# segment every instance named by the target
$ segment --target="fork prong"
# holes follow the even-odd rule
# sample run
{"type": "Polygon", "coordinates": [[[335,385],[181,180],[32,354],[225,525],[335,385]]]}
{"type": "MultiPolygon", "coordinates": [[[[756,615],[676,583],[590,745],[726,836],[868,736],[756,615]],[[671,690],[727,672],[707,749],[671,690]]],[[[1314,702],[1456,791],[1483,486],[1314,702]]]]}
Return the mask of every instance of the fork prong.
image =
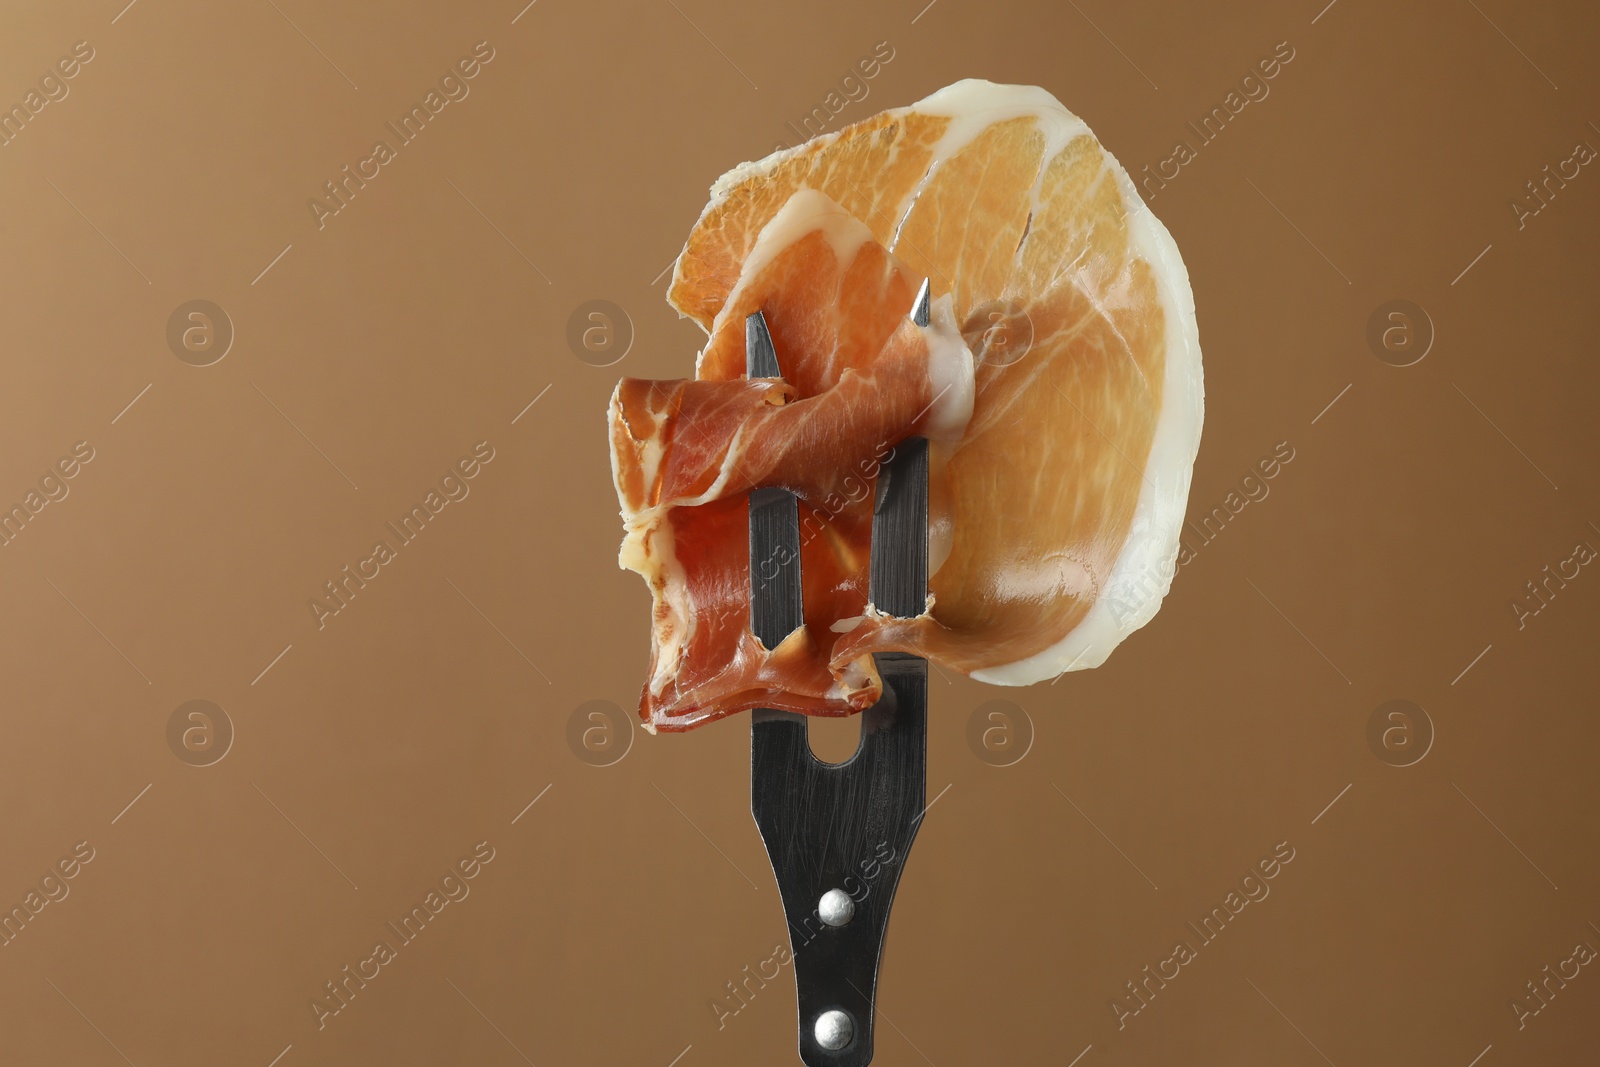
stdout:
{"type": "MultiPolygon", "coordinates": [[[[892,497],[896,466],[892,459],[880,465],[878,476],[876,497],[874,507],[875,522],[880,521],[875,517],[882,514],[892,497]]],[[[908,316],[915,326],[926,329],[931,323],[931,299],[930,280],[926,276],[919,289],[908,316]]]]}
{"type": "MultiPolygon", "coordinates": [[[[749,493],[749,535],[752,630],[768,649],[775,647],[804,622],[802,594],[798,504],[796,496],[780,488],[761,488],[749,493]]],[[[762,311],[747,316],[747,375],[752,378],[773,378],[781,376],[774,345],[762,311]]]]}
{"type": "Polygon", "coordinates": [[[930,279],[925,277],[915,299],[910,316],[915,325],[926,329],[931,323],[931,300],[930,279]]]}
{"type": "Polygon", "coordinates": [[[762,311],[758,310],[746,317],[747,353],[747,377],[777,378],[781,375],[771,334],[762,311]]]}
{"type": "Polygon", "coordinates": [[[926,610],[927,566],[928,441],[923,437],[908,437],[896,445],[893,456],[880,467],[872,527],[872,542],[869,576],[869,598],[879,610],[900,617],[914,617],[926,610]]]}

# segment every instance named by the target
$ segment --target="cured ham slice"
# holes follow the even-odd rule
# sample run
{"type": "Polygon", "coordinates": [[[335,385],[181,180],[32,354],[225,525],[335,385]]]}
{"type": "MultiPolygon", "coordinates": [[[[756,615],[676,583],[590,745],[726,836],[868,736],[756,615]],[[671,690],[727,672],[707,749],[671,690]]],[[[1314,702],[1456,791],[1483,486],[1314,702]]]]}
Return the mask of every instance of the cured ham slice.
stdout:
{"type": "MultiPolygon", "coordinates": [[[[647,729],[681,730],[755,706],[841,716],[871,706],[882,691],[871,653],[909,651],[995,684],[1027,684],[1101,663],[1122,638],[1152,618],[1170,583],[1202,418],[1203,386],[1192,296],[1175,244],[1086,126],[1041,89],[965,81],[903,108],[737,168],[719,180],[677,263],[668,299],[709,333],[691,380],[620,382],[609,407],[613,469],[626,531],[619,563],[645,577],[653,597],[651,662],[639,709],[647,729]],[[867,600],[873,483],[895,444],[913,434],[930,439],[928,610],[908,620],[880,614],[867,600]],[[747,493],[773,485],[799,496],[805,625],[770,650],[751,633],[747,493]],[[745,378],[745,316],[764,312],[784,378],[745,378]],[[934,296],[931,326],[917,328],[907,316],[924,277],[934,296]]],[[[758,582],[781,561],[754,560],[758,582]]]]}

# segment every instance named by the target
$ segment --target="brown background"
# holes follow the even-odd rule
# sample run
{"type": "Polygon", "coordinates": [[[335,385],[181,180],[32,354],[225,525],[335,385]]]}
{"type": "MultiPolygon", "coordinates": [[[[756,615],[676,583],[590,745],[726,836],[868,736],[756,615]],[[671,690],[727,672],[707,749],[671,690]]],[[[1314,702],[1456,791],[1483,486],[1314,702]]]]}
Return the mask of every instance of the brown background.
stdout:
{"type": "Polygon", "coordinates": [[[1296,58],[1151,204],[1176,236],[1193,279],[1206,362],[1208,414],[1189,513],[1204,515],[1282,440],[1296,458],[1180,575],[1162,613],[1100,669],[1020,691],[934,680],[929,811],[902,883],[882,977],[878,1064],[1591,1064],[1600,1035],[1600,974],[1589,966],[1520,1031],[1509,1001],[1582,940],[1600,948],[1594,654],[1600,586],[1588,567],[1520,630],[1510,600],[1581,541],[1600,547],[1594,352],[1598,174],[1589,166],[1519,231],[1508,201],[1580,141],[1599,147],[1593,4],[1524,10],[1504,1],[1196,5],[721,2],[417,4],[36,2],[7,4],[0,33],[0,100],[10,104],[83,39],[96,56],[0,155],[1,503],[18,502],[77,440],[96,456],[0,555],[5,709],[0,768],[0,905],[14,907],[79,840],[96,856],[0,954],[0,1064],[639,1064],[793,1063],[793,1000],[788,970],[720,1028],[710,1002],[785,936],[779,903],[748,808],[748,727],[742,718],[680,737],[637,736],[620,763],[592,767],[567,744],[569,716],[588,700],[632,707],[646,666],[647,592],[613,563],[619,535],[601,416],[617,375],[684,376],[701,335],[664,305],[662,276],[721,171],[769,150],[881,40],[895,53],[835,126],[970,76],[1043,85],[1084,118],[1132,173],[1156,162],[1280,40],[1296,58]],[[319,631],[306,604],[482,439],[496,456],[420,538],[319,631]],[[483,39],[496,56],[424,132],[319,231],[305,203],[483,39]],[[496,856],[422,935],[319,1032],[309,1002],[481,840],[496,856]],[[1284,840],[1296,859],[1123,1030],[1109,1002],[1284,840]],[[1374,308],[1399,297],[1425,307],[1437,335],[1425,360],[1403,369],[1379,361],[1364,337],[1374,308]],[[167,318],[197,297],[225,308],[237,336],[221,362],[195,368],[168,350],[167,318]],[[623,307],[635,337],[622,363],[597,369],[568,349],[568,315],[591,298],[623,307]],[[966,742],[973,709],[994,698],[1019,704],[1037,731],[1025,760],[994,768],[966,742]],[[1422,762],[1394,768],[1365,739],[1373,709],[1394,698],[1422,705],[1436,735],[1422,762]],[[236,733],[224,760],[196,768],[168,748],[167,720],[192,698],[222,706],[236,733]]]}

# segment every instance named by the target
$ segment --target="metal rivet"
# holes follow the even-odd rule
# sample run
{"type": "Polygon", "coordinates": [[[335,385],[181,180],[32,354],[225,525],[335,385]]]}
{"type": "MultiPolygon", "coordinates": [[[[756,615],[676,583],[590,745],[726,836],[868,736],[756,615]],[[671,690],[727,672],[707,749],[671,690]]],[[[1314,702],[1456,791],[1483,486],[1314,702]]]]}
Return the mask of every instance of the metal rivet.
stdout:
{"type": "Polygon", "coordinates": [[[824,1050],[837,1051],[849,1045],[853,1038],[853,1021],[846,1012],[839,1010],[829,1010],[819,1015],[814,1028],[814,1034],[817,1042],[824,1050]]]}
{"type": "Polygon", "coordinates": [[[822,895],[818,907],[819,916],[823,922],[832,927],[841,927],[849,923],[853,917],[856,905],[850,896],[838,889],[831,889],[822,895]]]}

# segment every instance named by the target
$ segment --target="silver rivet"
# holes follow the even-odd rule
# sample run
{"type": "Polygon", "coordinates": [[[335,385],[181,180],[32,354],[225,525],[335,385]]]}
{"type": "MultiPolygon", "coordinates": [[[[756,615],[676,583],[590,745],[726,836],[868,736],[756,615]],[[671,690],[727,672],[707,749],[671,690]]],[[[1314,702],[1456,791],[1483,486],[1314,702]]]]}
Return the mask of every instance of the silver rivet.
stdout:
{"type": "Polygon", "coordinates": [[[824,1050],[835,1051],[845,1048],[853,1040],[853,1021],[848,1014],[840,1010],[829,1010],[819,1015],[814,1028],[814,1034],[817,1042],[824,1050]]]}
{"type": "Polygon", "coordinates": [[[849,923],[853,917],[855,909],[854,901],[844,892],[838,889],[830,889],[820,897],[818,908],[819,916],[823,922],[832,927],[841,927],[849,923]]]}

